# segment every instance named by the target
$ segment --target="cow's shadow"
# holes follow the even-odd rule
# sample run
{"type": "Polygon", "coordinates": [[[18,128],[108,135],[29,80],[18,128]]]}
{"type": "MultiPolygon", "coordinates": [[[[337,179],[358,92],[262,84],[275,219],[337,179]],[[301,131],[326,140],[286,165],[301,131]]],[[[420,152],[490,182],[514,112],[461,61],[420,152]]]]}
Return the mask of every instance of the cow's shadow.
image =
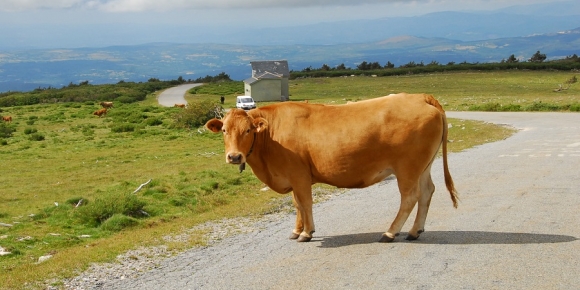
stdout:
{"type": "MultiPolygon", "coordinates": [[[[558,243],[572,242],[579,239],[572,236],[563,235],[528,233],[495,232],[483,231],[428,231],[421,234],[418,240],[410,241],[405,240],[406,233],[402,233],[396,238],[395,242],[406,242],[420,244],[460,245],[481,244],[535,244],[558,243]]],[[[382,232],[373,232],[371,233],[363,233],[332,236],[316,237],[311,241],[320,241],[320,248],[332,248],[362,244],[378,243],[379,239],[381,238],[382,232]]]]}

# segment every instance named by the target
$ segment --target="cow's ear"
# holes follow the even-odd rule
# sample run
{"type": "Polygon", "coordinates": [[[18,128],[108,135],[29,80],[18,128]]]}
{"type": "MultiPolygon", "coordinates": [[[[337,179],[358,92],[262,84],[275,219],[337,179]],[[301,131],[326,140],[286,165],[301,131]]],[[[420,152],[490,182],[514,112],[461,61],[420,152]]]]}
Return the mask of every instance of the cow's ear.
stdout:
{"type": "Polygon", "coordinates": [[[253,120],[253,123],[256,129],[256,132],[262,132],[266,130],[268,126],[268,122],[263,118],[260,117],[253,120]]]}
{"type": "Polygon", "coordinates": [[[223,122],[220,120],[215,118],[210,120],[205,124],[205,126],[206,128],[211,131],[215,133],[221,132],[221,130],[223,126],[223,122]]]}

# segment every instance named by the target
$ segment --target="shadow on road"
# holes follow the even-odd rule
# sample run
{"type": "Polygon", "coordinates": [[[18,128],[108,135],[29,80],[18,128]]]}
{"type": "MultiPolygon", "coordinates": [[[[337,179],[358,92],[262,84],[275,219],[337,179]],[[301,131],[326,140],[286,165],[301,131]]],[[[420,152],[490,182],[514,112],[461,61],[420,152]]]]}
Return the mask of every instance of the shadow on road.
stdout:
{"type": "MultiPolygon", "coordinates": [[[[396,243],[405,242],[423,244],[459,245],[480,244],[532,244],[561,243],[577,241],[579,239],[572,236],[545,234],[523,233],[495,232],[477,231],[427,231],[421,235],[419,239],[414,241],[405,241],[406,233],[401,233],[394,242],[396,243]]],[[[334,236],[316,237],[311,241],[321,243],[320,248],[333,248],[354,245],[376,243],[381,238],[382,232],[375,232],[371,233],[364,233],[334,236]]]]}

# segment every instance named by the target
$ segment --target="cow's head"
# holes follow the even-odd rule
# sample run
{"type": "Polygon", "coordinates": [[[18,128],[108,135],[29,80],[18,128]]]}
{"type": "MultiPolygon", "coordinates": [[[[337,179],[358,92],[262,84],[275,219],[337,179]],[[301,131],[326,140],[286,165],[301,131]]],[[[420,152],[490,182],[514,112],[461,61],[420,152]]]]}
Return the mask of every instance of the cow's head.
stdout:
{"type": "Polygon", "coordinates": [[[215,133],[222,132],[224,138],[226,162],[232,164],[239,164],[242,170],[248,156],[253,152],[256,139],[256,134],[263,132],[267,127],[267,121],[262,118],[254,118],[248,115],[244,110],[238,109],[231,109],[222,120],[216,119],[209,120],[205,125],[207,129],[215,133]]]}

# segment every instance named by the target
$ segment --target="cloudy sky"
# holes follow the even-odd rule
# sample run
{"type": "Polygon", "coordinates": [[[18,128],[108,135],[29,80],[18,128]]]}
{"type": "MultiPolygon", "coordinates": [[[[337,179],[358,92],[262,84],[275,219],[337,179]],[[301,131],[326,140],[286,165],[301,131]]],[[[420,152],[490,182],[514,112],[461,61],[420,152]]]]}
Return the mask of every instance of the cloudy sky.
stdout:
{"type": "Polygon", "coordinates": [[[552,0],[421,0],[417,1],[395,0],[209,0],[0,0],[0,49],[8,47],[78,47],[100,45],[122,45],[154,42],[171,41],[163,32],[163,29],[184,29],[201,31],[205,30],[214,32],[218,29],[250,29],[260,27],[294,26],[344,20],[371,19],[386,17],[413,16],[440,11],[456,11],[493,10],[520,4],[545,3],[552,0]]]}

